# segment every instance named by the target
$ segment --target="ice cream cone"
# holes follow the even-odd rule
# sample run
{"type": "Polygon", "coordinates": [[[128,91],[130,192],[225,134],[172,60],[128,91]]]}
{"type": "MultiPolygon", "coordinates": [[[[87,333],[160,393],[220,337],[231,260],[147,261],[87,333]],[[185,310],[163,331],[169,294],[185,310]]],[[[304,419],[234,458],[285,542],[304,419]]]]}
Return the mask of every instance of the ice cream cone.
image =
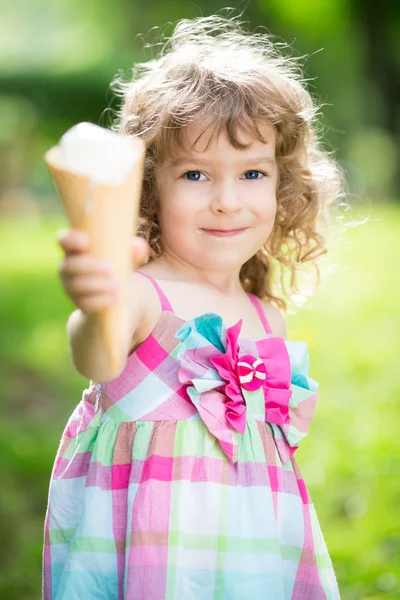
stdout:
{"type": "Polygon", "coordinates": [[[96,317],[100,333],[109,354],[109,363],[112,374],[116,377],[121,371],[127,358],[123,354],[123,338],[127,320],[127,287],[131,266],[131,241],[137,227],[143,174],[144,152],[144,143],[139,139],[132,138],[131,142],[137,154],[137,158],[129,175],[121,185],[115,186],[94,183],[87,177],[63,169],[60,162],[60,149],[57,145],[46,153],[45,160],[51,172],[71,228],[84,231],[89,234],[91,255],[111,261],[114,275],[118,282],[118,299],[115,304],[97,313],[96,317]]]}

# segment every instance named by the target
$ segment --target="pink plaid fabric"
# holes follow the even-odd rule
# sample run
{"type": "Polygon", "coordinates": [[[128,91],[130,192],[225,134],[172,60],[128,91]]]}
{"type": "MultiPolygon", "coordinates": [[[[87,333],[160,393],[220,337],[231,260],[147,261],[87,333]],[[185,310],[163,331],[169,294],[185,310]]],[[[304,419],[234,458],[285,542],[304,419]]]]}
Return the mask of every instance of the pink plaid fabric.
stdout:
{"type": "Polygon", "coordinates": [[[136,600],[257,600],[264,598],[279,600],[337,600],[339,595],[335,574],[311,499],[293,454],[302,438],[308,433],[317,398],[317,383],[308,377],[309,357],[305,342],[289,342],[273,336],[256,297],[250,297],[265,325],[266,337],[256,342],[240,336],[240,325],[227,329],[219,316],[211,313],[186,322],[176,316],[155,280],[163,311],[152,333],[129,358],[122,374],[115,380],[85,390],[64,431],[51,476],[43,558],[43,594],[44,600],[121,599],[136,600]],[[266,375],[261,384],[242,386],[238,373],[252,380],[253,366],[266,375]]]}

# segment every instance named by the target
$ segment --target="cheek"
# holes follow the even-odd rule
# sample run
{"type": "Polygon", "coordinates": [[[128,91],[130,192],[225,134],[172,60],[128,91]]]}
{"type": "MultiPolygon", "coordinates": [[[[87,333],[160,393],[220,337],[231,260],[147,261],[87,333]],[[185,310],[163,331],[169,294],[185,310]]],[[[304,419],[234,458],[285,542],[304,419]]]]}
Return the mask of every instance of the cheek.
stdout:
{"type": "Polygon", "coordinates": [[[276,198],[275,196],[274,202],[270,205],[269,205],[267,210],[266,213],[266,217],[270,223],[275,221],[275,219],[277,211],[277,205],[276,198]]]}
{"type": "Polygon", "coordinates": [[[158,187],[159,209],[159,221],[161,226],[168,230],[172,230],[187,221],[187,210],[189,205],[179,186],[173,177],[164,174],[160,174],[157,180],[158,187]]]}
{"type": "Polygon", "coordinates": [[[196,223],[195,214],[189,202],[185,199],[168,197],[167,201],[160,203],[160,225],[165,239],[176,242],[183,241],[188,235],[193,233],[196,223]]]}
{"type": "Polygon", "coordinates": [[[277,209],[277,203],[276,194],[275,190],[268,190],[265,194],[265,192],[254,197],[253,208],[254,213],[256,214],[260,222],[260,223],[269,224],[275,220],[277,209]]]}
{"type": "Polygon", "coordinates": [[[185,226],[186,227],[190,226],[193,228],[196,224],[199,215],[204,209],[204,199],[197,193],[196,187],[180,183],[166,186],[167,193],[162,195],[160,199],[160,210],[162,220],[167,223],[175,229],[185,226]]]}

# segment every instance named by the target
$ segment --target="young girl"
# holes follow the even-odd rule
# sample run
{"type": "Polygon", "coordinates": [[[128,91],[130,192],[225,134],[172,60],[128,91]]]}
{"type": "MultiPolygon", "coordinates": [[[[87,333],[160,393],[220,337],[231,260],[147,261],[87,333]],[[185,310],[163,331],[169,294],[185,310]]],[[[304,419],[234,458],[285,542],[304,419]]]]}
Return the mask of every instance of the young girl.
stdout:
{"type": "Polygon", "coordinates": [[[318,384],[308,376],[309,356],[306,341],[287,341],[283,279],[279,287],[277,266],[284,265],[291,275],[289,300],[296,296],[295,275],[301,263],[313,261],[326,250],[318,227],[339,190],[339,170],[317,145],[313,121],[317,109],[301,82],[294,61],[280,56],[267,36],[246,34],[237,22],[220,17],[180,22],[160,57],[136,68],[132,82],[120,85],[124,100],[118,124],[121,134],[142,136],[147,145],[139,237],[135,239],[129,297],[130,312],[124,341],[127,363],[118,377],[111,379],[96,326],[96,313],[115,300],[117,292],[107,265],[88,256],[88,240],[82,232],[72,231],[59,239],[66,256],[60,271],[65,290],[77,306],[68,323],[68,334],[75,367],[92,382],[66,425],[52,474],[45,528],[44,565],[44,598],[62,600],[89,599],[170,600],[316,600],[340,598],[334,572],[314,508],[294,456],[299,443],[309,430],[317,398],[318,384]]]}

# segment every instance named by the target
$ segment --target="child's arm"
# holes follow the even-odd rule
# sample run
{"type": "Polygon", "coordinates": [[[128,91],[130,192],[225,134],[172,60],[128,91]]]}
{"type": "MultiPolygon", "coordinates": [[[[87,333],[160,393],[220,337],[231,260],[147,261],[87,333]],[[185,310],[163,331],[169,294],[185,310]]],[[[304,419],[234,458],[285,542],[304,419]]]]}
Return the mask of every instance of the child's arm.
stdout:
{"type": "MultiPolygon", "coordinates": [[[[71,231],[59,238],[60,244],[65,253],[65,259],[61,265],[59,272],[65,291],[77,307],[68,320],[67,331],[73,362],[77,370],[84,376],[96,382],[101,383],[115,377],[115,374],[111,375],[105,346],[100,336],[96,323],[96,312],[110,305],[116,298],[118,292],[115,288],[111,270],[99,259],[92,257],[88,254],[88,237],[81,232],[71,231]]],[[[140,290],[142,277],[136,276],[139,281],[134,294],[131,284],[129,291],[126,337],[122,340],[124,355],[127,356],[132,343],[132,335],[139,327],[142,322],[146,322],[146,303],[144,295],[140,290]]],[[[135,238],[132,251],[133,269],[137,268],[147,260],[148,248],[144,241],[135,238]]]]}

